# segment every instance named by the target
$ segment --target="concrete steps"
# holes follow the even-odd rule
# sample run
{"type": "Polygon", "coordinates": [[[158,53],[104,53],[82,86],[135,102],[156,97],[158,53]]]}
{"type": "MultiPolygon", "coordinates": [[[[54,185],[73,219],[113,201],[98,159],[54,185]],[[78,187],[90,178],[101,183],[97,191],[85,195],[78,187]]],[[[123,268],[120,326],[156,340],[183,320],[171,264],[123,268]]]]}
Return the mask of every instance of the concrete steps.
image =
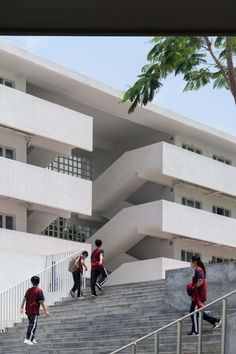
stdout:
{"type": "MultiPolygon", "coordinates": [[[[119,286],[106,287],[104,293],[99,293],[98,298],[91,298],[89,289],[85,291],[85,299],[76,299],[66,298],[49,308],[51,314],[51,318],[40,317],[36,335],[38,344],[34,346],[28,346],[22,343],[26,332],[27,321],[10,328],[4,333],[0,334],[0,354],[22,354],[34,352],[42,354],[107,354],[163,326],[184,315],[184,313],[165,313],[164,303],[165,295],[165,286],[164,281],[155,281],[119,286]]],[[[203,353],[213,354],[220,354],[220,329],[213,331],[210,325],[204,323],[203,346],[203,353]]],[[[176,354],[176,326],[172,326],[160,335],[160,354],[176,354]]],[[[186,335],[192,326],[190,320],[186,320],[183,325],[183,335],[182,340],[183,354],[197,354],[197,337],[186,335]]],[[[153,354],[153,338],[150,338],[138,345],[138,354],[153,354]]],[[[122,354],[131,354],[131,349],[122,352],[122,354]]]]}

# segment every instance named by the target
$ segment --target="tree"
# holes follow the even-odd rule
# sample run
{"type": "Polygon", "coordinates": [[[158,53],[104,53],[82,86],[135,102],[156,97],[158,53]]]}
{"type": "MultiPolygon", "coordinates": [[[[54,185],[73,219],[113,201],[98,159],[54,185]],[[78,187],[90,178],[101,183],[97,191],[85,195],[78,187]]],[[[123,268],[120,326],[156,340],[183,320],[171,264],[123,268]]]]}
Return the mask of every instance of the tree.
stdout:
{"type": "Polygon", "coordinates": [[[147,56],[148,63],[143,68],[138,80],[125,93],[123,97],[123,102],[129,101],[132,103],[129,109],[129,113],[133,112],[138,104],[145,105],[153,100],[155,94],[160,90],[163,85],[163,81],[169,74],[182,75],[186,85],[183,91],[190,91],[197,90],[212,82],[214,88],[218,89],[223,88],[229,90],[233,97],[236,105],[236,68],[233,61],[236,55],[236,37],[225,36],[211,37],[204,36],[178,37],[169,36],[171,37],[154,37],[151,41],[155,44],[147,56]]]}

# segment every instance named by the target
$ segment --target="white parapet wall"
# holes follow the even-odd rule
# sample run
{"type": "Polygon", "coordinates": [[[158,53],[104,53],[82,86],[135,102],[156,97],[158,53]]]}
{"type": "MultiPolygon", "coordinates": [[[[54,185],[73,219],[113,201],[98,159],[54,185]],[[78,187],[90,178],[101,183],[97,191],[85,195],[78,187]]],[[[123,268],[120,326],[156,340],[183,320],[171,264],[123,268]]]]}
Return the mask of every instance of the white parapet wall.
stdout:
{"type": "Polygon", "coordinates": [[[128,263],[123,264],[112,273],[110,274],[109,278],[106,283],[106,285],[114,285],[132,283],[139,282],[156,280],[165,279],[165,274],[166,270],[184,268],[189,267],[189,263],[178,260],[166,258],[161,257],[161,258],[150,259],[148,260],[136,261],[128,263]]]}
{"type": "MultiPolygon", "coordinates": [[[[57,238],[40,235],[31,234],[23,232],[8,230],[4,229],[0,229],[0,260],[1,278],[0,291],[2,291],[9,287],[14,285],[21,281],[42,270],[46,265],[46,257],[50,255],[79,250],[84,249],[91,255],[91,245],[67,240],[62,240],[57,238]]],[[[88,271],[86,276],[90,276],[88,271]]]]}
{"type": "MultiPolygon", "coordinates": [[[[0,157],[0,167],[1,171],[0,180],[0,195],[32,204],[65,211],[91,215],[92,203],[92,182],[87,180],[53,171],[47,169],[34,166],[17,161],[0,157]]],[[[34,209],[38,210],[36,206],[34,209]]]]}
{"type": "Polygon", "coordinates": [[[37,137],[45,139],[38,143],[39,146],[45,147],[46,139],[73,147],[78,147],[85,150],[92,151],[92,136],[93,122],[91,117],[85,115],[56,104],[41,99],[25,93],[21,91],[1,85],[0,90],[0,124],[6,127],[21,131],[32,136],[33,145],[37,145],[37,138],[37,137]]]}

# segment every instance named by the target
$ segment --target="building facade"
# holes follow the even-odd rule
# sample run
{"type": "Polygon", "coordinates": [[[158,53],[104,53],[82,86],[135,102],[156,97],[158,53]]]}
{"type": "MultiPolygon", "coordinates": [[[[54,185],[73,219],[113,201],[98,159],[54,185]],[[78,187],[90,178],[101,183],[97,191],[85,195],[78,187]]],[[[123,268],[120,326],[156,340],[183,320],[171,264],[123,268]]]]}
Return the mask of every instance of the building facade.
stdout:
{"type": "Polygon", "coordinates": [[[139,107],[133,114],[128,115],[128,104],[120,104],[122,93],[103,84],[7,44],[0,43],[0,152],[1,156],[0,212],[0,239],[1,251],[26,252],[25,242],[37,245],[28,249],[28,253],[38,255],[38,248],[46,249],[49,254],[54,248],[58,251],[72,249],[76,242],[94,243],[95,238],[103,239],[108,269],[112,271],[124,263],[162,257],[188,262],[192,255],[198,253],[206,263],[229,261],[236,258],[236,137],[227,134],[150,104],[147,108],[139,107]]]}

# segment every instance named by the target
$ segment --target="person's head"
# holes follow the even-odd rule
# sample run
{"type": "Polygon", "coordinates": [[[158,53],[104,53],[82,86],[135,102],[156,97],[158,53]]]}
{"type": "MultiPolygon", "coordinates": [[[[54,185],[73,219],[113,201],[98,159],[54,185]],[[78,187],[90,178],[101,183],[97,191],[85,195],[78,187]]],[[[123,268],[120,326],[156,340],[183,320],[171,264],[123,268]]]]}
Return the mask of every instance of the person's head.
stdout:
{"type": "Polygon", "coordinates": [[[87,258],[88,256],[88,252],[86,251],[84,251],[83,250],[82,255],[87,258]]]}
{"type": "Polygon", "coordinates": [[[201,260],[200,256],[194,255],[192,258],[190,263],[192,268],[197,269],[195,268],[200,267],[203,271],[206,276],[206,272],[205,267],[202,261],[201,260]]]}
{"type": "Polygon", "coordinates": [[[98,238],[95,242],[96,247],[101,247],[102,245],[102,241],[99,239],[98,238]]]}
{"type": "Polygon", "coordinates": [[[40,278],[38,276],[34,276],[31,278],[31,282],[33,286],[38,286],[39,282],[40,284],[40,278]]]}

